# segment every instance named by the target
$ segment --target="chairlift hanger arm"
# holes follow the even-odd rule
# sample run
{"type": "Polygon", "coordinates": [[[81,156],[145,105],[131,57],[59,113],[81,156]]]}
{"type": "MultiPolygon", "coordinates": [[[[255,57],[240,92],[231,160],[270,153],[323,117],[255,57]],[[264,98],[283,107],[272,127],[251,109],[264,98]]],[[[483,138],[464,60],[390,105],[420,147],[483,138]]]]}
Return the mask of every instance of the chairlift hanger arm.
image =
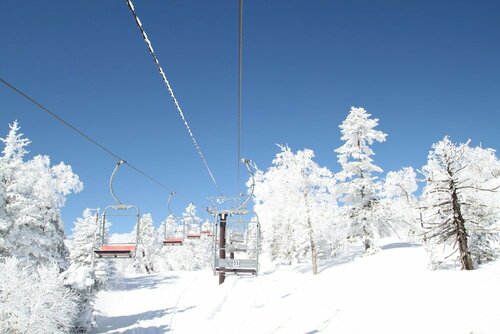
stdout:
{"type": "Polygon", "coordinates": [[[126,163],[126,161],[124,160],[118,160],[117,162],[110,178],[109,184],[109,188],[112,196],[119,205],[122,205],[122,202],[119,200],[114,192],[113,185],[113,181],[116,174],[120,166],[124,163],[126,163]]]}
{"type": "Polygon", "coordinates": [[[168,198],[167,205],[168,210],[173,217],[176,218],[178,217],[172,212],[170,205],[171,200],[174,195],[176,195],[176,192],[171,192],[168,198]]]}
{"type": "Polygon", "coordinates": [[[244,163],[250,175],[252,180],[252,184],[250,187],[251,190],[250,193],[244,202],[239,206],[238,210],[242,210],[246,206],[250,199],[253,195],[255,186],[255,179],[254,174],[251,170],[250,165],[251,167],[251,160],[246,159],[242,159],[241,162],[244,163]]]}

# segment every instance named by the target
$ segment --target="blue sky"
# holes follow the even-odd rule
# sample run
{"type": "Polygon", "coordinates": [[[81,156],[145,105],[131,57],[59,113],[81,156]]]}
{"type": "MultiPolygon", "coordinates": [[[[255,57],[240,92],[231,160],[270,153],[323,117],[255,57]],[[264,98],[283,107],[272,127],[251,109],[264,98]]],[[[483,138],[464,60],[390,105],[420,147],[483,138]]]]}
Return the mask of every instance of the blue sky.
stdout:
{"type": "MultiPolygon", "coordinates": [[[[340,169],[333,150],[341,145],[339,127],[351,106],[363,107],[380,121],[379,129],[389,134],[386,142],[374,145],[374,161],[387,172],[406,166],[421,167],[432,144],[449,134],[454,142],[470,139],[484,147],[499,148],[500,94],[500,1],[274,1],[254,0],[245,2],[244,21],[242,155],[255,161],[261,169],[268,168],[277,151],[276,143],[287,144],[295,150],[309,148],[316,152],[317,162],[335,172],[340,169]]],[[[0,76],[18,87],[99,142],[180,194],[171,204],[178,215],[192,200],[202,212],[206,197],[218,194],[196,152],[161,80],[124,1],[25,1],[5,0],[0,2],[0,76]]],[[[236,165],[238,0],[136,1],[135,6],[188,120],[224,194],[234,196],[237,191],[236,165]]],[[[108,179],[114,167],[115,160],[2,85],[0,91],[0,136],[6,136],[9,121],[19,120],[23,133],[32,140],[30,153],[49,155],[54,163],[61,161],[71,165],[84,183],[84,192],[69,197],[63,212],[67,232],[85,207],[104,207],[113,202],[108,190],[108,179]]],[[[120,170],[115,183],[116,194],[124,202],[138,205],[142,212],[151,212],[157,225],[167,214],[166,202],[169,192],[125,166],[120,170]]]]}

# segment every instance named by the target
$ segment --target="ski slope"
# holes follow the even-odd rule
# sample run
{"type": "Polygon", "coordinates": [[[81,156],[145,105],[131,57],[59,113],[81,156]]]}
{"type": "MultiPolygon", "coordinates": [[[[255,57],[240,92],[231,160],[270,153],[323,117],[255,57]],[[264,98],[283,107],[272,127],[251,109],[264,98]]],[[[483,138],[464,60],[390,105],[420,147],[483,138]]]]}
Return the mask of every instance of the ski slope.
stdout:
{"type": "Polygon", "coordinates": [[[320,274],[313,276],[308,265],[302,264],[289,266],[264,264],[260,276],[253,278],[228,277],[223,285],[219,286],[217,278],[209,270],[193,272],[172,272],[161,274],[128,276],[112,290],[100,292],[96,304],[98,326],[92,333],[302,333],[306,334],[319,333],[475,333],[500,333],[500,261],[483,266],[477,270],[469,272],[456,270],[428,271],[426,253],[421,246],[406,243],[395,242],[385,244],[380,252],[372,256],[360,257],[354,252],[344,254],[335,260],[321,263],[320,274]]]}

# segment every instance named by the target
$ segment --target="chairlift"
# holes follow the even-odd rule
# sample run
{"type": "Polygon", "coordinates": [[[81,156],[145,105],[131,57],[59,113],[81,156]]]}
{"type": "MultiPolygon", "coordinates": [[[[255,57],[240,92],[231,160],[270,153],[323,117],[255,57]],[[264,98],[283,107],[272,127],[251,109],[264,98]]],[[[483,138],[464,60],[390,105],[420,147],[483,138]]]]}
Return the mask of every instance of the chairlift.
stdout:
{"type": "Polygon", "coordinates": [[[213,233],[213,224],[210,220],[205,217],[206,218],[202,218],[203,222],[200,222],[200,232],[201,238],[212,238],[214,234],[213,233]]]}
{"type": "Polygon", "coordinates": [[[212,198],[212,206],[207,210],[215,216],[214,231],[215,236],[213,246],[213,268],[214,274],[257,276],[259,269],[260,235],[260,223],[256,214],[252,220],[244,219],[251,213],[245,208],[253,194],[255,183],[254,176],[250,168],[251,164],[250,160],[241,160],[246,166],[252,178],[252,183],[251,190],[246,200],[239,204],[242,198],[230,198],[220,197],[212,198]],[[231,208],[227,203],[238,203],[231,208]],[[230,228],[226,234],[226,226],[230,228]],[[225,257],[229,251],[229,258],[225,257]]]}
{"type": "Polygon", "coordinates": [[[167,217],[167,221],[165,221],[164,232],[164,237],[163,244],[167,246],[182,246],[184,242],[184,237],[186,233],[185,230],[185,224],[182,224],[182,229],[180,232],[178,228],[179,226],[179,219],[172,211],[170,207],[170,203],[173,196],[176,192],[171,192],[168,199],[167,203],[167,207],[170,213],[170,217],[172,217],[171,223],[173,228],[172,229],[173,233],[171,234],[168,233],[167,227],[169,223],[167,217]],[[181,236],[178,234],[181,233],[181,236]]]}
{"type": "MultiPolygon", "coordinates": [[[[213,266],[214,274],[219,274],[221,273],[241,276],[246,275],[257,276],[259,269],[260,232],[260,224],[258,219],[243,222],[240,218],[237,223],[245,225],[244,233],[240,233],[236,234],[228,233],[224,247],[221,247],[220,242],[214,242],[214,259],[213,266]],[[220,256],[222,251],[223,256],[220,256]],[[229,252],[229,259],[227,256],[229,252]]],[[[216,235],[220,235],[220,220],[216,224],[216,235]]],[[[228,216],[226,219],[229,224],[234,217],[228,216]]]]}
{"type": "Polygon", "coordinates": [[[134,205],[123,204],[116,196],[113,189],[113,180],[116,173],[120,166],[126,162],[123,160],[118,161],[110,178],[109,186],[111,194],[117,203],[113,205],[108,206],[104,209],[101,221],[98,242],[94,250],[95,255],[99,258],[131,258],[135,257],[136,251],[139,241],[139,236],[140,220],[138,207],[134,205]],[[108,221],[107,218],[112,216],[119,217],[125,217],[125,219],[133,218],[135,223],[136,233],[133,241],[122,243],[113,243],[109,242],[107,234],[108,221]]]}
{"type": "Polygon", "coordinates": [[[201,221],[195,219],[195,218],[190,211],[189,215],[191,219],[188,225],[184,219],[184,225],[187,227],[187,231],[186,238],[190,240],[197,239],[201,239],[201,229],[202,231],[201,221]],[[193,230],[193,226],[194,224],[194,228],[193,230]]]}

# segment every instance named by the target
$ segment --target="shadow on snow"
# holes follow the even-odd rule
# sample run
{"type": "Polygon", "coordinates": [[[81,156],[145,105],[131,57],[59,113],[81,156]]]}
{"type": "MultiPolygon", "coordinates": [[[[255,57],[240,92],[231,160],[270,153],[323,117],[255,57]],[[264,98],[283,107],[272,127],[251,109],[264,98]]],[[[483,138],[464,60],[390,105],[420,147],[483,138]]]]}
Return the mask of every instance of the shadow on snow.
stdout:
{"type": "Polygon", "coordinates": [[[108,291],[122,291],[140,289],[156,289],[159,285],[168,284],[173,284],[177,282],[179,278],[179,276],[172,275],[167,277],[163,276],[148,276],[134,277],[124,278],[118,283],[108,291]]]}
{"type": "Polygon", "coordinates": [[[408,242],[394,242],[396,243],[392,243],[379,247],[383,250],[393,249],[402,248],[408,248],[419,247],[422,245],[408,242]]]}
{"type": "Polygon", "coordinates": [[[129,334],[136,333],[165,333],[170,331],[171,329],[169,325],[164,325],[143,327],[137,324],[143,321],[150,321],[158,318],[162,318],[168,315],[185,312],[196,307],[197,306],[191,306],[181,309],[176,309],[175,307],[150,311],[132,315],[116,316],[108,316],[98,315],[96,320],[100,327],[94,329],[91,333],[101,333],[105,332],[114,333],[125,333],[129,334]],[[134,328],[122,329],[133,326],[134,328]]]}

